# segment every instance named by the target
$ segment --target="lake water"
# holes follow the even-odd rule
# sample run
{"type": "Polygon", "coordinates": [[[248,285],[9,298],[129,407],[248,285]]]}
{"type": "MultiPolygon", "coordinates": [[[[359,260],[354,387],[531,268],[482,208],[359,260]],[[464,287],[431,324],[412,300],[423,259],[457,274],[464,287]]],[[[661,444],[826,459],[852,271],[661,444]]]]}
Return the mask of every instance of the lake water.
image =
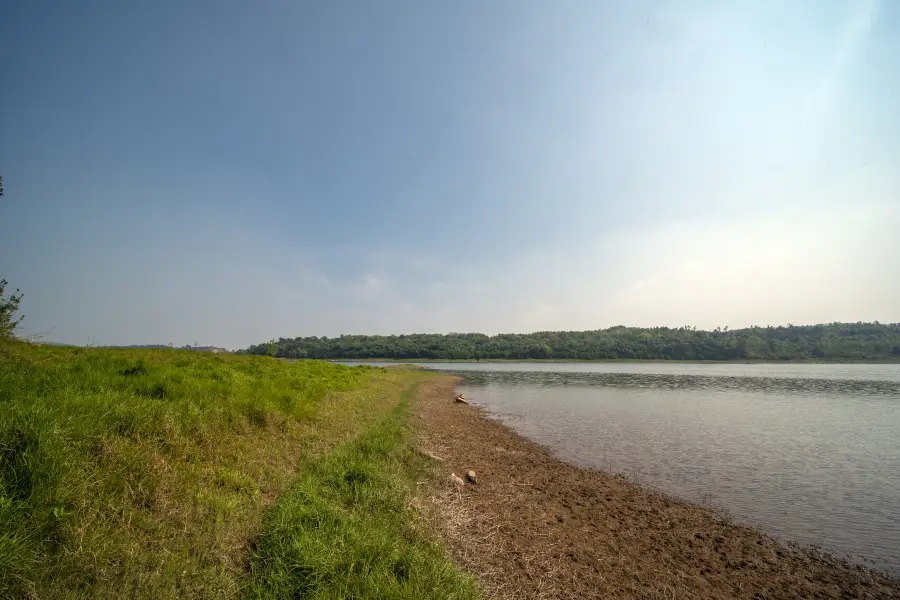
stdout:
{"type": "Polygon", "coordinates": [[[430,363],[425,366],[463,376],[459,390],[517,431],[553,449],[561,457],[573,463],[631,475],[639,481],[691,501],[711,505],[780,539],[817,547],[900,574],[900,365],[820,365],[603,363],[430,363]]]}

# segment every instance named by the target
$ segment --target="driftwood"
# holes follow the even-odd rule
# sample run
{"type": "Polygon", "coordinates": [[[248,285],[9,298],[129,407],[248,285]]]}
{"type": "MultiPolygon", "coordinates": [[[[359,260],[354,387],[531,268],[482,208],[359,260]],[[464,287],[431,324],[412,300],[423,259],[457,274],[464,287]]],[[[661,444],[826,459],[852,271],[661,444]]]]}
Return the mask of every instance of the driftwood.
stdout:
{"type": "Polygon", "coordinates": [[[439,462],[443,462],[443,458],[433,454],[422,448],[418,447],[414,449],[415,453],[419,455],[439,462]]]}
{"type": "Polygon", "coordinates": [[[457,487],[457,489],[461,491],[464,487],[465,483],[463,479],[459,477],[454,473],[451,473],[450,478],[451,482],[457,487]]]}

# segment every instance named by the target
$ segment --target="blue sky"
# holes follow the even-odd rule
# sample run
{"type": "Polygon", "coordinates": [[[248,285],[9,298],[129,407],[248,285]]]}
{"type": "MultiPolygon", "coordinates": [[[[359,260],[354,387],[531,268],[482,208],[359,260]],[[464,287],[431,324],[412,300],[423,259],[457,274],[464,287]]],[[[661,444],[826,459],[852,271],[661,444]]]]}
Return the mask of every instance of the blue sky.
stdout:
{"type": "Polygon", "coordinates": [[[0,275],[25,292],[23,333],[74,343],[199,343],[239,347],[277,336],[466,331],[495,332],[598,328],[619,324],[712,326],[900,319],[900,24],[900,4],[870,0],[814,2],[637,1],[633,2],[198,2],[19,2],[6,7],[0,25],[0,164],[6,190],[0,209],[0,275]]]}

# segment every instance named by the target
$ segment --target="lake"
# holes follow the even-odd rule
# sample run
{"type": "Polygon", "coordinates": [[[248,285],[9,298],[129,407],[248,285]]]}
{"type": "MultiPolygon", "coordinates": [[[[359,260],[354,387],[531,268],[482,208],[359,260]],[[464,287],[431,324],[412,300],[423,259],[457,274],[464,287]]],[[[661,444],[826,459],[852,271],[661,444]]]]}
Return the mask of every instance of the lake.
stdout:
{"type": "Polygon", "coordinates": [[[900,365],[589,363],[428,363],[424,366],[464,377],[458,390],[520,433],[552,448],[560,457],[576,464],[630,475],[638,481],[690,501],[709,505],[780,539],[820,547],[838,555],[900,574],[900,365]]]}

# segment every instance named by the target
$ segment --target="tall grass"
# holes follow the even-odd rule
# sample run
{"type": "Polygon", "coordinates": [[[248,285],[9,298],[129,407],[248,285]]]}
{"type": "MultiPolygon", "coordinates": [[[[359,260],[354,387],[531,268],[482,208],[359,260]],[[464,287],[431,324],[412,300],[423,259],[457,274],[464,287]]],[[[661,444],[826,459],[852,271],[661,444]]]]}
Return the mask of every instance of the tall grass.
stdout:
{"type": "Polygon", "coordinates": [[[295,475],[299,459],[309,460],[356,435],[385,412],[412,375],[365,367],[346,367],[317,362],[287,363],[268,358],[165,351],[62,348],[10,343],[0,348],[0,598],[84,597],[235,597],[241,592],[246,566],[247,541],[255,534],[266,508],[295,475]]]}
{"type": "Polygon", "coordinates": [[[477,597],[473,583],[453,568],[441,548],[431,541],[425,528],[417,527],[407,503],[424,468],[420,458],[413,455],[404,423],[413,390],[403,392],[401,401],[383,421],[352,442],[319,461],[306,464],[302,476],[289,492],[280,498],[275,509],[265,521],[252,558],[250,584],[245,597],[255,599],[272,598],[349,599],[353,598],[404,599],[464,599],[477,597]]]}

